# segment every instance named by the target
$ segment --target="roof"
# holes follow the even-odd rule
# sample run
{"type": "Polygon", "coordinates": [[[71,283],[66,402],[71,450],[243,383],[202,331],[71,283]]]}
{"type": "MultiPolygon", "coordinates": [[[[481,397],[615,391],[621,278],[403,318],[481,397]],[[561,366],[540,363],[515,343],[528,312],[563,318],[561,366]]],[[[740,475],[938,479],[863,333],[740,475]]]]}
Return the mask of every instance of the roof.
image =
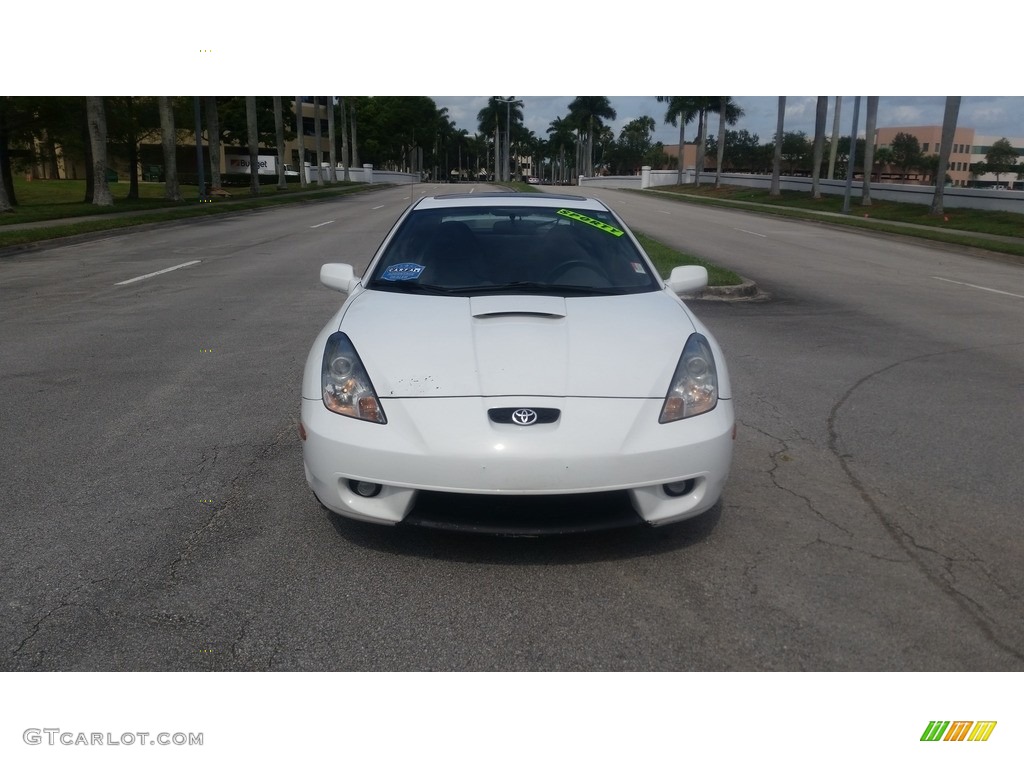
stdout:
{"type": "Polygon", "coordinates": [[[511,205],[530,207],[548,207],[569,204],[578,209],[607,211],[607,206],[597,199],[574,195],[545,193],[497,192],[485,192],[472,194],[465,193],[457,194],[447,194],[424,197],[414,205],[418,210],[457,207],[475,207],[491,205],[511,205]]]}

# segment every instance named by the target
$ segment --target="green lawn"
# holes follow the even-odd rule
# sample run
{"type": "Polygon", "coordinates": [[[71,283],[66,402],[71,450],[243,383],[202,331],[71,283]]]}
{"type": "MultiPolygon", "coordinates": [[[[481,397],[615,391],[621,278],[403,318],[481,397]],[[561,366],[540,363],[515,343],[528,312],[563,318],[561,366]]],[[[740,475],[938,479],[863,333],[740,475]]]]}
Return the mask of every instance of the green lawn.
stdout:
{"type": "Polygon", "coordinates": [[[83,202],[86,182],[73,180],[28,180],[16,178],[15,188],[18,204],[14,212],[0,215],[0,247],[20,245],[48,239],[149,223],[196,217],[353,193],[368,187],[363,183],[341,182],[323,187],[309,186],[304,190],[294,182],[284,191],[277,191],[273,185],[261,185],[259,196],[250,196],[248,187],[230,187],[230,198],[215,197],[211,202],[200,203],[197,186],[181,185],[180,190],[183,200],[175,203],[164,198],[165,187],[163,183],[139,182],[139,200],[127,200],[129,185],[126,181],[109,184],[114,200],[114,206],[97,206],[83,202]],[[40,229],[7,230],[4,225],[77,218],[87,218],[40,229]],[[108,213],[126,213],[131,214],[114,220],[100,218],[108,213]]]}

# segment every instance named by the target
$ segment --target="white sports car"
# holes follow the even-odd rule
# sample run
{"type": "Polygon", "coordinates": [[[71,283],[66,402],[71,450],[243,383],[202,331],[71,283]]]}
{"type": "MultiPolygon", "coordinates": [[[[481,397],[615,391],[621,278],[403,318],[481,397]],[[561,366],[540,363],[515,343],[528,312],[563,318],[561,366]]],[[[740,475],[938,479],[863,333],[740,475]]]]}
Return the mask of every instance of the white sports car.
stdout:
{"type": "Polygon", "coordinates": [[[702,289],[708,282],[704,267],[678,266],[664,282],[627,226],[599,200],[565,195],[498,193],[428,197],[411,204],[385,238],[361,279],[348,264],[325,264],[321,271],[321,283],[349,295],[315,340],[305,365],[300,422],[306,479],[320,502],[334,513],[365,521],[499,532],[572,531],[632,523],[663,524],[699,515],[717,503],[728,476],[735,433],[731,391],[724,358],[716,341],[677,295],[702,289]]]}

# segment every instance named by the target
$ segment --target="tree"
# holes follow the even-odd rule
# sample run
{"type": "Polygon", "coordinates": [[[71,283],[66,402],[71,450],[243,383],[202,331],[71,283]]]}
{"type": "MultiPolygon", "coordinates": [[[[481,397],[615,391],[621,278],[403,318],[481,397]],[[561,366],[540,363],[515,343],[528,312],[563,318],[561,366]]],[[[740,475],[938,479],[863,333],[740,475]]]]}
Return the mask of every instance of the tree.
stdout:
{"type": "Polygon", "coordinates": [[[158,100],[158,105],[161,130],[161,139],[164,163],[165,187],[165,199],[179,203],[182,199],[178,183],[176,161],[176,137],[174,117],[170,97],[160,96],[158,100]]]}
{"type": "Polygon", "coordinates": [[[815,130],[813,144],[812,189],[812,198],[816,200],[821,199],[820,182],[821,167],[823,159],[824,143],[824,136],[826,128],[827,118],[828,96],[817,96],[815,130]]]}
{"type": "Polygon", "coordinates": [[[942,215],[944,211],[943,206],[943,200],[944,182],[954,139],[961,97],[957,96],[953,97],[947,95],[945,105],[943,123],[941,135],[935,186],[932,203],[929,211],[931,215],[942,215]]]}
{"type": "Polygon", "coordinates": [[[864,174],[862,185],[862,191],[861,206],[872,206],[870,194],[871,177],[874,164],[874,155],[875,133],[879,96],[868,96],[866,104],[866,125],[865,134],[866,138],[863,164],[864,174]]]}
{"type": "Polygon", "coordinates": [[[0,213],[14,212],[14,209],[10,202],[7,192],[6,184],[2,183],[2,179],[0,179],[0,213]]]}
{"type": "Polygon", "coordinates": [[[8,149],[9,136],[8,123],[9,106],[12,101],[11,97],[0,96],[0,213],[12,212],[14,209],[13,188],[10,177],[10,167],[8,149]]]}
{"type": "Polygon", "coordinates": [[[1014,169],[1018,162],[1018,152],[1007,138],[1004,137],[995,141],[985,156],[985,162],[989,172],[996,174],[996,184],[999,184],[1001,175],[1011,173],[1014,169]]]}
{"type": "Polygon", "coordinates": [[[493,134],[494,163],[493,168],[495,181],[499,181],[501,177],[500,165],[499,116],[499,108],[501,104],[497,97],[491,96],[488,100],[487,106],[478,111],[477,118],[479,128],[482,134],[486,136],[493,134]]]}
{"type": "Polygon", "coordinates": [[[683,181],[684,159],[684,133],[686,124],[693,121],[698,113],[692,97],[676,96],[658,96],[656,101],[668,104],[664,120],[674,126],[679,125],[678,161],[677,166],[677,184],[681,185],[683,181]]]}
{"type": "Polygon", "coordinates": [[[348,136],[348,131],[346,115],[346,104],[344,96],[338,97],[339,119],[341,126],[341,159],[343,170],[343,181],[350,182],[350,162],[348,136]]]}
{"type": "Polygon", "coordinates": [[[887,146],[882,146],[875,149],[873,155],[873,163],[871,168],[865,167],[867,173],[874,173],[876,167],[878,170],[877,177],[877,181],[881,182],[882,170],[893,163],[893,154],[891,148],[887,146]]]}
{"type": "Polygon", "coordinates": [[[613,153],[613,165],[616,173],[621,173],[635,172],[643,163],[643,159],[650,151],[653,146],[652,135],[656,127],[654,119],[646,115],[628,122],[620,131],[618,140],[615,145],[613,153]]]}
{"type": "Polygon", "coordinates": [[[256,96],[246,96],[245,100],[247,127],[246,135],[249,153],[250,169],[250,196],[259,196],[259,164],[258,147],[259,143],[256,110],[256,96]]]}
{"type": "Polygon", "coordinates": [[[906,181],[910,170],[916,168],[920,162],[922,153],[919,140],[912,134],[900,132],[895,135],[890,146],[893,154],[893,165],[900,170],[902,179],[906,181]]]}
{"type": "Polygon", "coordinates": [[[827,178],[831,180],[835,178],[835,172],[840,132],[840,121],[842,97],[836,95],[831,136],[829,165],[827,178]]]}
{"type": "Polygon", "coordinates": [[[328,120],[329,152],[329,163],[330,167],[329,174],[329,182],[334,183],[338,182],[336,167],[337,163],[335,137],[335,113],[333,103],[333,97],[325,97],[327,102],[326,105],[328,120]]]}
{"type": "Polygon", "coordinates": [[[783,148],[784,132],[784,124],[786,97],[781,95],[778,100],[777,128],[774,145],[775,146],[774,153],[770,191],[770,197],[777,197],[781,195],[780,184],[781,168],[783,148]]]}
{"type": "Polygon", "coordinates": [[[566,150],[574,151],[576,144],[574,129],[570,121],[560,116],[551,121],[547,130],[549,137],[549,145],[553,156],[557,153],[559,159],[558,164],[558,173],[552,172],[553,181],[556,177],[564,183],[569,177],[566,159],[566,150]]]}
{"type": "Polygon", "coordinates": [[[316,177],[318,186],[324,186],[325,183],[323,171],[323,154],[321,116],[321,99],[324,97],[313,97],[314,113],[314,135],[316,139],[316,158],[317,172],[316,177]]]}
{"type": "Polygon", "coordinates": [[[598,128],[603,126],[603,119],[614,120],[618,115],[612,107],[607,96],[578,96],[569,104],[569,114],[579,129],[585,132],[586,140],[583,168],[589,176],[594,175],[594,139],[598,128]]]}
{"type": "Polygon", "coordinates": [[[300,187],[304,189],[308,184],[305,168],[305,151],[303,109],[302,97],[297,96],[295,99],[296,128],[299,158],[298,163],[298,168],[300,175],[300,187]]]}
{"type": "Polygon", "coordinates": [[[218,104],[217,97],[209,96],[205,98],[206,104],[208,150],[211,173],[211,188],[218,189],[222,187],[222,182],[220,170],[221,156],[221,141],[218,104]]]}
{"type": "MultiPolygon", "coordinates": [[[[159,120],[155,97],[105,97],[108,144],[110,151],[122,150],[125,154],[129,168],[129,188],[127,199],[136,201],[139,197],[139,177],[140,143],[150,136],[155,134],[159,128],[159,120]]],[[[46,130],[47,137],[51,135],[50,131],[46,130]]],[[[54,172],[51,177],[57,177],[54,172]]]]}
{"type": "Polygon", "coordinates": [[[722,167],[724,159],[725,141],[725,124],[734,125],[745,112],[727,96],[720,96],[718,104],[714,109],[719,115],[719,124],[715,188],[720,188],[722,167]]]}
{"type": "Polygon", "coordinates": [[[783,133],[782,150],[782,159],[785,164],[785,170],[790,175],[807,169],[809,157],[812,151],[811,143],[808,139],[806,133],[802,131],[788,131],[783,133]]]}
{"type": "Polygon", "coordinates": [[[356,168],[360,168],[361,164],[359,152],[359,146],[357,132],[358,125],[357,118],[357,107],[359,100],[358,98],[353,98],[351,105],[350,115],[352,166],[356,168]]]}
{"type": "Polygon", "coordinates": [[[283,104],[282,96],[273,96],[273,100],[275,123],[275,133],[277,154],[278,178],[277,189],[284,191],[287,187],[285,168],[285,163],[284,148],[285,144],[284,133],[283,104]]]}
{"type": "Polygon", "coordinates": [[[699,187],[701,176],[703,172],[707,148],[706,125],[706,116],[717,101],[716,97],[700,96],[692,98],[697,109],[697,129],[695,171],[695,185],[699,187]]]}

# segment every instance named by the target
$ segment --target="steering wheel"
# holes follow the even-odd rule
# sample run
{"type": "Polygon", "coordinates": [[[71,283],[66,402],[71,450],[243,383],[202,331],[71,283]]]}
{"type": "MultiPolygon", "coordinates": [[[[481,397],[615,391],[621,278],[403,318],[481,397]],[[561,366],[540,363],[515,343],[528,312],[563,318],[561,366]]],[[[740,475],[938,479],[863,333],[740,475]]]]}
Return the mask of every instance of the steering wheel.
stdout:
{"type": "Polygon", "coordinates": [[[561,263],[555,267],[548,273],[547,278],[548,282],[556,282],[558,278],[562,276],[573,269],[580,268],[587,270],[596,275],[606,283],[608,279],[604,272],[591,262],[580,260],[570,260],[561,263]]]}

